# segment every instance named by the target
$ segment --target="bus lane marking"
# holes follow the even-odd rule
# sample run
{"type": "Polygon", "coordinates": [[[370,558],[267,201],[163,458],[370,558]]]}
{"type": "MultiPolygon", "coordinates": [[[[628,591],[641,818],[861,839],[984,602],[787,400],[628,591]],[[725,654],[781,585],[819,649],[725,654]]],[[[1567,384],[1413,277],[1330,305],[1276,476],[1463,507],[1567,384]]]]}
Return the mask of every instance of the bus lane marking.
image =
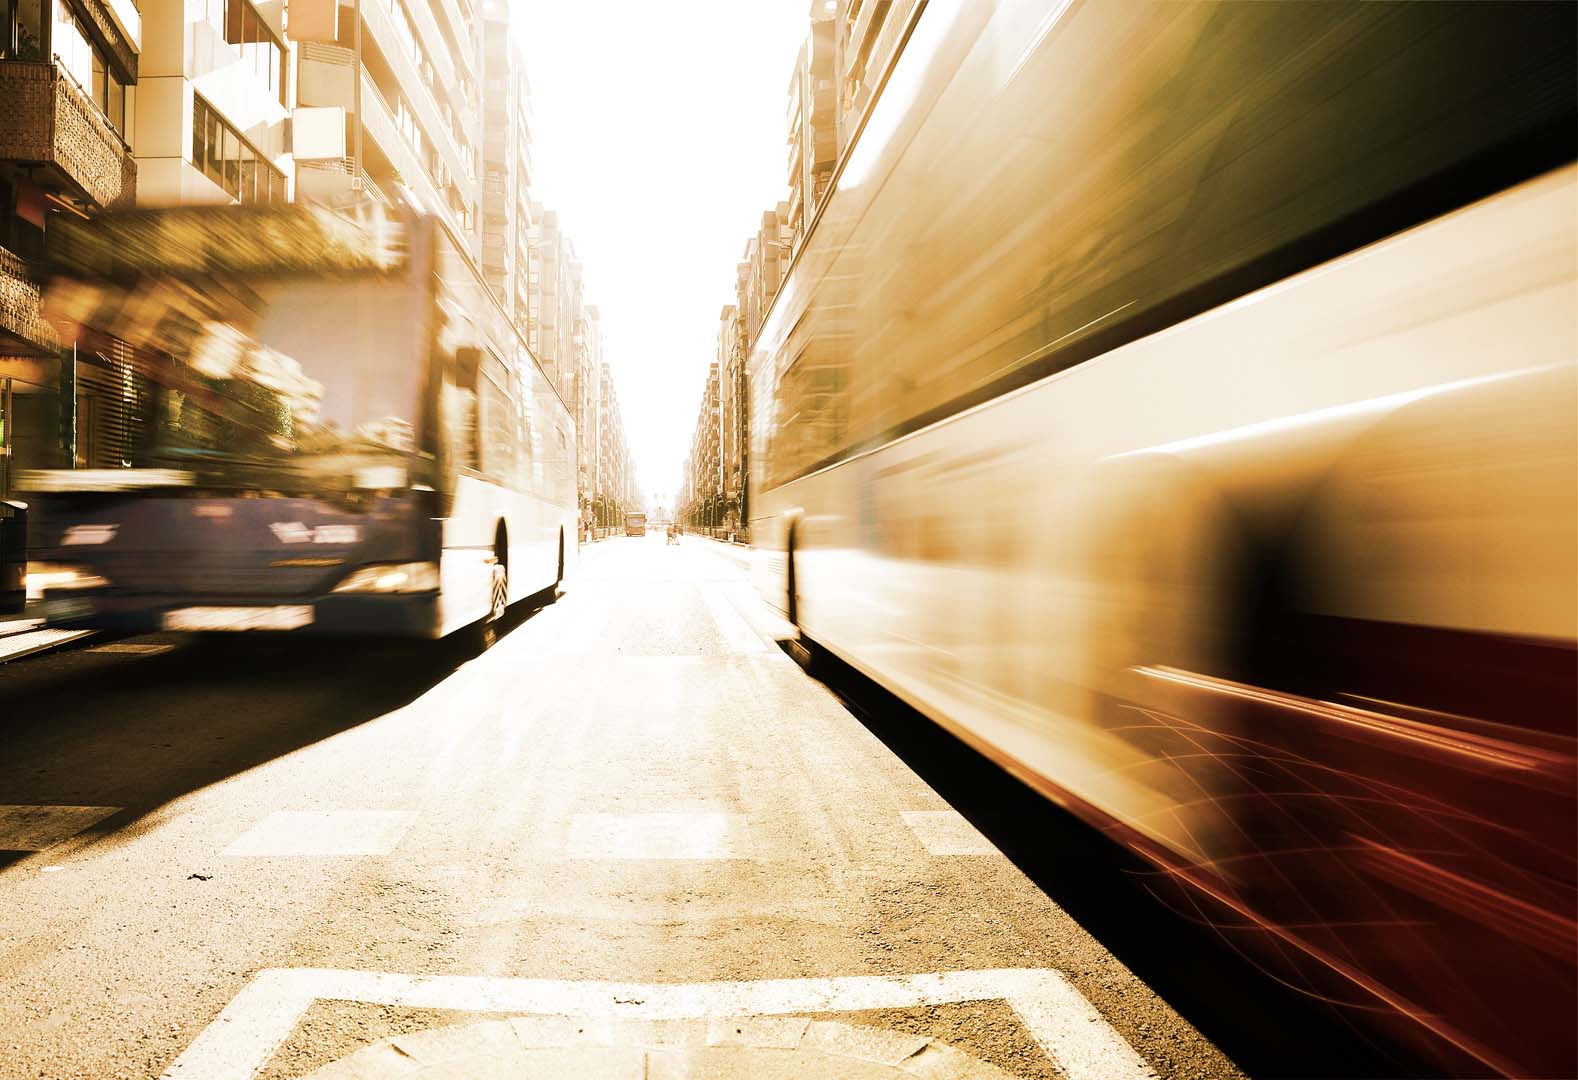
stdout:
{"type": "Polygon", "coordinates": [[[594,1021],[657,1021],[896,1009],[989,1000],[1005,1000],[1050,1059],[1072,1080],[1154,1080],[1156,1073],[1061,972],[1051,969],[994,969],[893,976],[858,976],[681,984],[651,984],[472,976],[426,976],[355,970],[278,968],[261,970],[162,1074],[163,1080],[250,1080],[264,1067],[316,1000],[336,1000],[391,1007],[575,1017],[594,1021]]]}

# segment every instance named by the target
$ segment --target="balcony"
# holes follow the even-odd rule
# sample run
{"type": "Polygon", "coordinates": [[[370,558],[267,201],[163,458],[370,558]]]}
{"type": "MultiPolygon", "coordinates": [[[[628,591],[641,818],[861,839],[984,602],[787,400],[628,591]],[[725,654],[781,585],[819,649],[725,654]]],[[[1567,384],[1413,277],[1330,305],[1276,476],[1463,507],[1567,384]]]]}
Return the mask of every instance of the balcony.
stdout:
{"type": "Polygon", "coordinates": [[[24,351],[51,354],[58,343],[53,330],[42,317],[39,285],[29,274],[23,261],[11,252],[0,247],[0,352],[24,351]],[[23,346],[19,351],[16,347],[16,342],[23,346]]]}
{"type": "Polygon", "coordinates": [[[101,207],[131,205],[135,196],[136,166],[129,149],[108,121],[71,79],[49,62],[0,61],[0,162],[42,167],[34,179],[41,185],[101,207]]]}
{"type": "Polygon", "coordinates": [[[390,198],[364,169],[358,169],[353,160],[348,158],[297,162],[297,197],[330,205],[342,205],[354,200],[353,176],[360,179],[360,189],[379,202],[391,202],[390,198]]]}
{"type": "Polygon", "coordinates": [[[298,101],[301,106],[316,107],[339,107],[350,113],[354,112],[355,54],[351,49],[309,41],[300,44],[298,71],[298,101]]]}
{"type": "Polygon", "coordinates": [[[444,217],[457,235],[464,235],[457,217],[446,199],[441,197],[428,169],[418,158],[400,131],[393,113],[369,74],[363,72],[364,135],[375,142],[398,176],[423,208],[444,217]]]}
{"type": "Polygon", "coordinates": [[[482,195],[482,212],[486,220],[497,222],[509,222],[512,201],[502,187],[485,182],[482,195]]]}

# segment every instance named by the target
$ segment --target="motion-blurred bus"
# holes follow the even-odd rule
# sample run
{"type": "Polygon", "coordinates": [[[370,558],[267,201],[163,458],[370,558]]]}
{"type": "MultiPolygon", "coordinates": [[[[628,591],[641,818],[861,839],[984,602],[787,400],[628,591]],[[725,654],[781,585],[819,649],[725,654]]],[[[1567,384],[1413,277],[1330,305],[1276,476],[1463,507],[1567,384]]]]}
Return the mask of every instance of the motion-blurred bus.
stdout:
{"type": "Polygon", "coordinates": [[[624,516],[624,528],[626,536],[644,536],[646,532],[646,514],[637,512],[627,512],[624,516]]]}
{"type": "Polygon", "coordinates": [[[917,6],[905,45],[860,123],[751,351],[751,536],[775,553],[760,581],[812,646],[841,658],[1143,856],[1183,899],[1305,985],[1383,1023],[1447,1072],[1575,1076],[1575,806],[1578,238],[1573,4],[1199,4],[1025,0],[934,0],[917,6]]]}
{"type": "Polygon", "coordinates": [[[91,365],[96,413],[114,412],[124,455],[120,468],[39,470],[22,478],[39,504],[31,574],[46,582],[45,614],[51,624],[135,632],[261,630],[435,638],[466,628],[486,646],[508,604],[535,594],[550,600],[574,545],[576,511],[573,420],[454,237],[434,218],[370,205],[346,214],[311,207],[215,207],[130,211],[52,226],[53,279],[46,290],[46,310],[70,349],[62,361],[66,393],[76,393],[91,365]]]}

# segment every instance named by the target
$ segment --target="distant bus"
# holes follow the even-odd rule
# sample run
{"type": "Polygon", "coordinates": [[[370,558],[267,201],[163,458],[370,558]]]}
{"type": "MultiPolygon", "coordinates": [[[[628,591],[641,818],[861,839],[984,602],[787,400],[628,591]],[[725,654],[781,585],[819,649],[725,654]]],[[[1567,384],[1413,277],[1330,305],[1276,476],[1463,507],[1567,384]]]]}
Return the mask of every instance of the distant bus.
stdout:
{"type": "Polygon", "coordinates": [[[625,514],[625,535],[630,536],[644,536],[646,531],[646,517],[644,513],[631,512],[625,514]]]}
{"type": "Polygon", "coordinates": [[[32,572],[48,582],[44,608],[49,623],[127,631],[262,630],[435,638],[466,628],[486,647],[506,606],[533,594],[552,598],[577,528],[572,417],[461,248],[438,220],[401,209],[366,207],[353,214],[292,206],[140,210],[62,222],[52,236],[55,267],[46,302],[66,345],[62,366],[109,365],[121,378],[114,406],[130,428],[124,468],[34,470],[20,478],[40,503],[32,572]]]}

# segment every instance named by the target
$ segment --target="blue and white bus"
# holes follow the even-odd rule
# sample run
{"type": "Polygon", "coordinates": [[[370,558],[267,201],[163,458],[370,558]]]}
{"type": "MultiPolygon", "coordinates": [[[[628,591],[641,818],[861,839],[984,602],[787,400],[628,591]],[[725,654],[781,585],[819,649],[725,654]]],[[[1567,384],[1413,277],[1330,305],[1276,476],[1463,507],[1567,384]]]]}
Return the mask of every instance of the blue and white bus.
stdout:
{"type": "Polygon", "coordinates": [[[466,628],[488,645],[508,604],[533,596],[551,600],[575,548],[574,425],[566,407],[459,244],[435,218],[372,204],[350,213],[310,207],[204,207],[112,213],[63,225],[51,238],[55,272],[45,304],[68,349],[61,358],[63,395],[92,394],[100,400],[69,415],[117,417],[119,467],[40,469],[21,477],[36,505],[30,578],[41,583],[49,623],[129,632],[247,630],[437,638],[466,628]]]}

